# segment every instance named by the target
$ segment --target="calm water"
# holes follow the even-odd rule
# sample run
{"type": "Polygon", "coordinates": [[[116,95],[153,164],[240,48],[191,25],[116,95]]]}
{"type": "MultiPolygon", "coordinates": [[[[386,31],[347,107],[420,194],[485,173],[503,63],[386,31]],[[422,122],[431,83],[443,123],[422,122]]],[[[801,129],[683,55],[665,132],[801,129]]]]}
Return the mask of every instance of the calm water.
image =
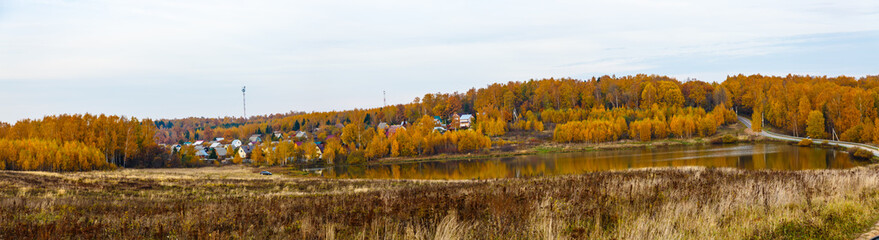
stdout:
{"type": "Polygon", "coordinates": [[[543,154],[490,159],[391,164],[363,166],[339,166],[323,171],[323,176],[331,178],[370,178],[393,179],[471,179],[504,178],[574,174],[597,171],[652,167],[700,166],[715,167],[731,167],[745,169],[799,170],[808,169],[838,169],[854,167],[868,163],[851,159],[848,153],[829,149],[793,146],[779,143],[761,143],[755,144],[693,146],[677,146],[647,149],[627,149],[587,152],[543,154]]]}

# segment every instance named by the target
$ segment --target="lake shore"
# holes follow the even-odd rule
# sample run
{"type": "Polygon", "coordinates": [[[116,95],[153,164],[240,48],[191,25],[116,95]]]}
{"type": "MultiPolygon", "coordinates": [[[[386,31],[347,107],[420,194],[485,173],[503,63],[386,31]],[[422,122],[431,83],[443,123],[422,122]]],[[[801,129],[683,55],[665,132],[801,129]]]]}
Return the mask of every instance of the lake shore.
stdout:
{"type": "Polygon", "coordinates": [[[568,239],[628,239],[648,236],[664,239],[774,239],[785,236],[826,239],[851,239],[868,230],[879,218],[879,166],[872,166],[841,170],[778,171],[755,171],[693,167],[622,170],[543,178],[472,180],[352,180],[264,176],[253,173],[253,168],[238,166],[191,169],[136,169],[66,173],[0,171],[0,239],[62,238],[194,238],[207,235],[218,238],[389,239],[472,239],[476,238],[515,239],[555,238],[568,239]]]}

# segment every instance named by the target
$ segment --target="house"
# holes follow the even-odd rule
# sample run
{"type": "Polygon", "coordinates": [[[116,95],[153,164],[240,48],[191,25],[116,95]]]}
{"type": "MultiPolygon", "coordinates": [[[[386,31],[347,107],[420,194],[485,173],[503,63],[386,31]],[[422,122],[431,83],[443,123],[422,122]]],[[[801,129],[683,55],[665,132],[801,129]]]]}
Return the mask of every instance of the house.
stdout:
{"type": "Polygon", "coordinates": [[[241,146],[242,144],[242,142],[240,140],[236,139],[234,140],[229,144],[233,146],[233,148],[237,148],[241,146]]]}
{"type": "Polygon", "coordinates": [[[282,140],[283,138],[283,133],[280,131],[274,131],[273,134],[273,139],[282,140]]]}
{"type": "Polygon", "coordinates": [[[172,152],[176,152],[174,151],[179,152],[182,148],[183,147],[179,144],[172,146],[172,152]]]}
{"type": "Polygon", "coordinates": [[[297,131],[296,138],[300,139],[304,139],[307,138],[307,134],[303,131],[299,131],[298,133],[297,131]]]}
{"type": "Polygon", "coordinates": [[[389,125],[388,124],[384,122],[380,122],[377,126],[377,130],[381,131],[382,132],[383,132],[389,128],[389,125]]]}
{"type": "Polygon", "coordinates": [[[262,141],[261,136],[260,134],[254,134],[250,136],[248,140],[252,143],[256,142],[260,142],[262,141]]]}
{"type": "Polygon", "coordinates": [[[443,125],[443,121],[441,117],[439,116],[434,116],[434,122],[435,126],[441,126],[443,125]]]}
{"type": "Polygon", "coordinates": [[[224,159],[227,155],[227,150],[224,148],[217,148],[213,149],[215,150],[218,157],[218,159],[224,159]]]}
{"type": "Polygon", "coordinates": [[[472,123],[475,119],[474,119],[473,115],[469,114],[465,114],[460,116],[459,123],[460,128],[470,128],[472,123]]]}
{"type": "Polygon", "coordinates": [[[394,134],[399,130],[397,129],[406,129],[402,124],[400,125],[393,125],[389,127],[386,133],[386,136],[390,136],[394,134]]]}
{"type": "Polygon", "coordinates": [[[460,127],[460,115],[459,115],[456,113],[455,113],[451,115],[449,119],[449,129],[456,129],[460,127]]]}
{"type": "Polygon", "coordinates": [[[196,157],[197,156],[201,158],[207,158],[208,156],[207,152],[203,149],[202,150],[198,150],[196,153],[196,157]]]}
{"type": "Polygon", "coordinates": [[[253,149],[253,146],[247,145],[246,145],[238,148],[238,153],[241,158],[244,159],[248,158],[253,149]]]}

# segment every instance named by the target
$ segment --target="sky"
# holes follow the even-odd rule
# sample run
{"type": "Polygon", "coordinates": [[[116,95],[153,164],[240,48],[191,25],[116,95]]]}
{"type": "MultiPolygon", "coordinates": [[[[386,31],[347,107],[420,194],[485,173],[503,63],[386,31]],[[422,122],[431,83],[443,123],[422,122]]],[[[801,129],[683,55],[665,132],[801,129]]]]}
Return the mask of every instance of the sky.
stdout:
{"type": "Polygon", "coordinates": [[[494,83],[554,77],[588,78],[605,75],[655,74],[720,83],[729,75],[755,73],[778,75],[797,74],[862,76],[879,74],[879,1],[833,1],[815,0],[785,1],[742,0],[728,1],[681,0],[554,1],[461,1],[455,0],[433,1],[288,1],[162,0],[140,1],[112,0],[0,0],[0,121],[8,122],[59,114],[100,113],[148,118],[243,116],[241,87],[247,85],[247,115],[256,115],[302,111],[321,111],[381,107],[385,90],[388,104],[407,103],[427,93],[464,91],[494,83]]]}

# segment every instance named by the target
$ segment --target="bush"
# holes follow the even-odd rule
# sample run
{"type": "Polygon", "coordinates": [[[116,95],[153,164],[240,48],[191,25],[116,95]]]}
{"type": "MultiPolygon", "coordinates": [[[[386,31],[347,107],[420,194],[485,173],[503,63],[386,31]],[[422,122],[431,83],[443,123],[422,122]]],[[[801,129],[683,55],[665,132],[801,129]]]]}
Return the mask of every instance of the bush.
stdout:
{"type": "Polygon", "coordinates": [[[727,134],[722,137],[722,142],[725,143],[733,143],[737,142],[738,139],[735,136],[727,134]]]}
{"type": "Polygon", "coordinates": [[[366,160],[365,156],[364,151],[360,150],[356,150],[349,153],[351,154],[348,155],[346,160],[348,164],[357,164],[364,163],[366,160]]]}
{"type": "Polygon", "coordinates": [[[802,146],[809,146],[813,143],[811,139],[804,139],[800,141],[797,145],[802,146]]]}
{"type": "Polygon", "coordinates": [[[868,150],[860,148],[851,148],[850,147],[849,152],[854,158],[864,160],[868,160],[872,158],[874,156],[872,152],[868,150]]]}

